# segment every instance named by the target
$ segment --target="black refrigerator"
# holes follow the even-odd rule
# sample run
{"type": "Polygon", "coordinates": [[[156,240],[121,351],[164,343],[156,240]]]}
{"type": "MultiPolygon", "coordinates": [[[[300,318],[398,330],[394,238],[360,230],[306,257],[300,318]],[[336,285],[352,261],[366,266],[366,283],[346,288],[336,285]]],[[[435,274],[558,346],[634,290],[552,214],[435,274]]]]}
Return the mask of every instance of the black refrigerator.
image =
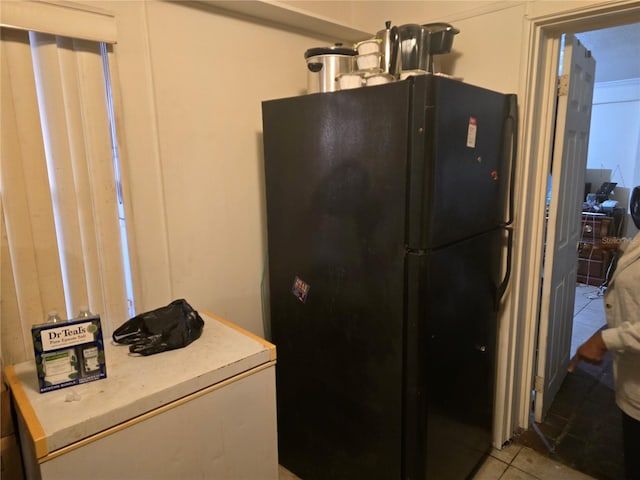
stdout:
{"type": "Polygon", "coordinates": [[[491,448],[498,306],[508,280],[513,166],[517,119],[516,96],[506,95],[437,75],[423,75],[385,85],[266,101],[262,103],[268,246],[269,328],[278,356],[276,372],[279,459],[281,464],[304,480],[353,479],[464,479],[473,474],[491,448]]]}

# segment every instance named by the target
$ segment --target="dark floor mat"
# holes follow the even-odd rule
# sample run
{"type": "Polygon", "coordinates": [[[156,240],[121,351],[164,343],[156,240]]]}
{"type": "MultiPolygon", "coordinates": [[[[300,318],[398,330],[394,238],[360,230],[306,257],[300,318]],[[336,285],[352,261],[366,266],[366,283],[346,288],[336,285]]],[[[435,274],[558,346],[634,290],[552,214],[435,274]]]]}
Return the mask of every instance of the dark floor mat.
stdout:
{"type": "Polygon", "coordinates": [[[621,414],[615,403],[611,354],[607,353],[601,365],[592,365],[582,362],[573,373],[567,375],[543,423],[538,424],[531,420],[531,427],[516,436],[515,443],[527,446],[552,459],[600,480],[624,480],[622,435],[621,426],[621,414]]]}

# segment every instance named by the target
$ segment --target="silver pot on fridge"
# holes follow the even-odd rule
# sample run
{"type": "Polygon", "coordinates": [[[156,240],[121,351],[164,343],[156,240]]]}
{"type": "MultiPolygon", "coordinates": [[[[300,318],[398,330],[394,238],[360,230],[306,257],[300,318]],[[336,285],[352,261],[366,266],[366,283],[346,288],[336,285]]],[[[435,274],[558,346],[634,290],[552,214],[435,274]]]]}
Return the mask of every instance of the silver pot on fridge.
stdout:
{"type": "Polygon", "coordinates": [[[390,21],[385,21],[385,29],[378,31],[375,38],[380,42],[381,66],[383,73],[385,73],[397,76],[399,71],[398,64],[398,54],[399,44],[398,27],[394,26],[392,28],[390,21]]]}
{"type": "Polygon", "coordinates": [[[330,92],[338,90],[339,88],[336,78],[341,74],[352,72],[355,70],[355,63],[356,49],[344,47],[341,42],[329,47],[321,47],[308,49],[305,53],[305,57],[307,65],[307,93],[330,92]]]}
{"type": "Polygon", "coordinates": [[[414,24],[408,24],[398,27],[399,45],[399,63],[401,71],[414,71],[433,72],[433,65],[434,55],[450,53],[454,36],[459,33],[459,30],[446,23],[431,23],[422,25],[414,24]]]}

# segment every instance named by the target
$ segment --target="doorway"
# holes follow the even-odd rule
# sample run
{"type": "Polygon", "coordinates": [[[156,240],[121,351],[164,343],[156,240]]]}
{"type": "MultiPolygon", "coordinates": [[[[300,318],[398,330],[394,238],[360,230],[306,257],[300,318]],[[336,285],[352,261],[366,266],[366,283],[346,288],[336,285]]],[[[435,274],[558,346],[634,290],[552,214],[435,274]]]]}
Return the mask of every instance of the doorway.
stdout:
{"type": "MultiPolygon", "coordinates": [[[[627,216],[629,192],[636,183],[638,173],[632,164],[638,146],[620,145],[621,156],[614,154],[609,149],[611,143],[618,145],[629,137],[628,132],[621,132],[619,125],[640,124],[640,111],[624,104],[628,100],[623,98],[620,91],[624,84],[640,82],[640,67],[629,61],[631,51],[640,44],[640,22],[616,26],[576,33],[576,37],[591,51],[596,60],[596,70],[594,99],[585,184],[585,210],[594,211],[587,201],[587,194],[597,192],[603,182],[614,182],[617,186],[607,198],[618,202],[617,209],[604,212],[608,221],[608,235],[623,237],[630,222],[627,216]],[[617,118],[622,121],[610,122],[617,118]]],[[[572,358],[578,346],[606,324],[602,298],[611,272],[612,256],[595,258],[588,252],[579,255],[578,282],[576,289],[571,348],[572,358]]],[[[584,214],[580,228],[586,232],[594,229],[594,219],[584,214]]],[[[595,207],[595,212],[603,213],[599,201],[595,207]]],[[[592,231],[586,240],[594,236],[592,231]]]]}
{"type": "MultiPolygon", "coordinates": [[[[548,409],[566,373],[565,364],[574,354],[578,346],[606,324],[602,301],[614,256],[607,252],[595,251],[589,247],[607,236],[624,236],[629,193],[635,184],[636,170],[638,133],[619,136],[619,131],[627,125],[640,125],[637,108],[624,106],[625,95],[619,84],[639,85],[640,70],[629,62],[624,41],[640,42],[640,22],[575,34],[567,37],[577,39],[585,53],[595,58],[595,88],[593,102],[589,100],[591,122],[598,126],[595,132],[588,130],[589,156],[585,150],[581,157],[587,171],[575,172],[566,169],[571,165],[568,158],[554,158],[554,178],[562,186],[553,192],[556,211],[579,208],[574,202],[580,202],[582,209],[577,226],[579,258],[576,265],[568,268],[577,270],[577,286],[564,289],[570,296],[561,304],[576,308],[558,308],[557,298],[552,306],[542,303],[540,314],[539,351],[542,360],[536,372],[536,419],[542,422],[543,410],[548,409]],[[611,119],[610,110],[616,111],[615,122],[603,122],[602,117],[611,119]],[[600,184],[615,187],[602,194],[600,184]],[[587,202],[589,196],[597,198],[597,202],[587,202]],[[617,155],[609,153],[613,147],[618,149],[617,155]]],[[[560,253],[552,248],[557,238],[562,241],[563,233],[550,228],[551,239],[547,237],[545,255],[549,258],[544,263],[555,271],[565,255],[573,256],[575,251],[560,253]]],[[[565,122],[556,122],[557,136],[564,138],[565,122]]],[[[550,277],[542,280],[543,292],[549,292],[547,282],[551,282],[550,277]]],[[[634,106],[639,101],[636,93],[634,106]]],[[[565,217],[560,217],[561,222],[566,223],[565,217]]],[[[553,293],[557,285],[552,284],[553,293]]]]}
{"type": "MultiPolygon", "coordinates": [[[[551,393],[556,397],[547,398],[546,386],[539,386],[540,373],[536,376],[535,389],[544,388],[548,411],[540,420],[540,413],[530,420],[531,428],[520,437],[520,443],[539,448],[541,452],[597,478],[615,480],[622,477],[622,459],[619,453],[621,449],[610,446],[621,447],[620,416],[615,403],[610,355],[601,366],[596,367],[587,365],[562,380],[558,390],[551,393]]],[[[579,345],[606,324],[603,301],[603,294],[606,287],[606,262],[602,259],[602,272],[596,269],[583,271],[582,283],[576,283],[572,291],[572,316],[568,311],[563,323],[571,322],[571,341],[569,359],[573,356],[579,345]]],[[[584,237],[588,231],[599,232],[591,215],[581,214],[584,224],[579,225],[584,237]]],[[[578,183],[586,172],[567,181],[574,184],[567,191],[580,190],[585,186],[578,183]]],[[[590,259],[578,260],[578,269],[590,266],[590,259]]],[[[558,334],[550,328],[545,334],[552,338],[558,334]]],[[[553,256],[543,263],[555,263],[559,260],[553,256]]],[[[556,202],[565,201],[556,191],[556,202]]],[[[564,172],[554,162],[554,167],[556,172],[564,172]]],[[[600,226],[603,217],[596,217],[600,226]]],[[[555,240],[547,239],[547,246],[555,240]]],[[[596,59],[596,73],[598,66],[598,55],[596,59]]],[[[574,176],[569,173],[559,173],[563,175],[574,176]]],[[[546,277],[542,282],[549,281],[546,277]]]]}
{"type": "Polygon", "coordinates": [[[544,213],[554,129],[555,85],[561,34],[588,31],[640,21],[640,6],[635,2],[623,2],[612,6],[603,4],[584,7],[581,11],[531,19],[530,66],[524,98],[522,148],[522,182],[519,187],[521,198],[530,200],[519,203],[517,214],[520,222],[520,230],[526,233],[526,238],[516,238],[514,252],[519,264],[514,266],[513,283],[518,286],[519,295],[515,296],[507,310],[515,323],[513,329],[517,350],[513,389],[507,391],[512,397],[514,410],[510,428],[508,416],[502,430],[498,424],[495,443],[509,439],[513,430],[530,427],[531,387],[534,382],[539,310],[538,296],[541,286],[541,275],[544,246],[544,213]]]}

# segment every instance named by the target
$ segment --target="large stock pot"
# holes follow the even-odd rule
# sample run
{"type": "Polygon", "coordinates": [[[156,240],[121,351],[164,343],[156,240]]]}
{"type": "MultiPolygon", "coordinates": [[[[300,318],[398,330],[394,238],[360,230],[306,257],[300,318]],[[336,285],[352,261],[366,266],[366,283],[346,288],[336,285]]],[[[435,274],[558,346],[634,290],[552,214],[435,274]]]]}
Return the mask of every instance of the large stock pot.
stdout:
{"type": "Polygon", "coordinates": [[[326,47],[311,48],[305,52],[305,57],[307,64],[307,93],[330,92],[340,90],[336,79],[339,74],[354,72],[355,68],[355,58],[357,51],[352,48],[343,47],[342,44],[335,44],[334,46],[326,47]]]}

